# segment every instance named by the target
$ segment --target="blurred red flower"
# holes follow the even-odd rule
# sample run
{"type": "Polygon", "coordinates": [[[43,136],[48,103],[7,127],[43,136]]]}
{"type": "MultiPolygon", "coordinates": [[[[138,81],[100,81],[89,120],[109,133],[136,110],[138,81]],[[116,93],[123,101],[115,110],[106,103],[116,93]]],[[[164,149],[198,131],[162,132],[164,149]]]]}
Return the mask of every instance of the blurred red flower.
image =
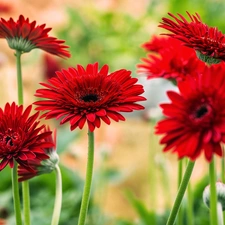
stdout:
{"type": "Polygon", "coordinates": [[[46,126],[43,125],[38,127],[39,121],[37,120],[39,112],[29,117],[32,107],[31,105],[26,108],[23,113],[23,106],[18,106],[14,103],[10,104],[8,102],[5,106],[4,110],[0,108],[0,160],[1,158],[0,166],[0,170],[4,169],[7,164],[9,164],[11,168],[14,166],[14,160],[18,161],[18,164],[27,169],[32,171],[32,170],[27,161],[31,159],[36,160],[41,160],[49,158],[42,149],[50,147],[54,144],[44,140],[52,133],[48,131],[42,133],[38,133],[46,126]]]}
{"type": "Polygon", "coordinates": [[[116,121],[125,120],[124,116],[119,113],[122,112],[131,112],[134,110],[139,110],[144,109],[144,107],[134,102],[146,100],[144,97],[140,96],[144,91],[142,85],[136,84],[137,78],[131,78],[131,72],[124,69],[118,70],[108,75],[108,66],[104,65],[98,72],[98,63],[94,64],[88,64],[85,70],[80,64],[75,68],[70,68],[67,70],[63,70],[60,72],[56,72],[57,77],[49,79],[49,84],[41,83],[45,88],[37,90],[35,96],[47,99],[49,100],[41,100],[34,103],[38,106],[36,110],[48,111],[41,116],[47,119],[54,118],[58,119],[64,117],[59,124],[63,124],[70,121],[71,131],[78,127],[82,129],[85,123],[87,122],[90,131],[94,131],[95,127],[100,128],[101,120],[110,125],[110,118],[116,121]]]}
{"type": "Polygon", "coordinates": [[[178,14],[178,17],[170,13],[168,13],[174,20],[166,18],[162,18],[162,23],[158,26],[161,27],[172,32],[171,34],[166,34],[172,37],[180,40],[185,43],[185,45],[196,50],[199,57],[202,60],[209,63],[217,63],[221,60],[225,60],[225,38],[224,34],[215,27],[210,27],[206,24],[203,23],[200,17],[197,13],[195,15],[191,15],[187,12],[188,15],[191,21],[189,23],[182,15],[178,14]]]}
{"type": "MultiPolygon", "coordinates": [[[[32,171],[19,165],[18,170],[18,174],[19,178],[18,181],[21,182],[32,178],[36,176],[38,176],[42,174],[50,173],[55,170],[55,166],[58,164],[59,160],[58,154],[56,152],[56,131],[54,131],[54,134],[49,136],[46,136],[43,140],[44,142],[53,143],[54,145],[50,147],[47,147],[43,148],[45,154],[48,155],[49,158],[41,160],[31,159],[28,160],[29,167],[33,170],[32,171]]],[[[45,128],[41,133],[50,132],[50,130],[49,128],[45,128]]]]}
{"type": "Polygon", "coordinates": [[[166,37],[165,36],[161,36],[153,35],[152,38],[141,46],[143,48],[147,51],[150,52],[160,53],[162,52],[170,46],[171,39],[172,40],[174,39],[166,37]]]}
{"type": "Polygon", "coordinates": [[[10,48],[24,52],[28,52],[35,48],[41,49],[49,53],[62,57],[70,57],[69,51],[65,49],[69,47],[63,44],[65,41],[56,39],[58,38],[47,36],[51,28],[45,28],[45,24],[36,26],[36,21],[30,22],[28,18],[26,20],[23,15],[20,15],[18,20],[16,22],[11,18],[7,21],[1,18],[0,25],[0,38],[5,38],[8,43],[10,48]]]}
{"type": "Polygon", "coordinates": [[[7,2],[1,2],[0,5],[0,12],[3,13],[10,13],[13,9],[12,4],[8,4],[7,2]]]}
{"type": "Polygon", "coordinates": [[[171,38],[159,36],[160,37],[154,36],[150,41],[145,43],[143,46],[146,50],[150,51],[146,58],[142,58],[143,63],[138,65],[137,64],[138,71],[137,69],[138,74],[146,75],[148,79],[153,78],[161,78],[170,79],[178,81],[184,80],[188,76],[195,76],[203,71],[205,64],[197,58],[195,51],[192,49],[184,46],[181,41],[171,38]]]}
{"type": "Polygon", "coordinates": [[[61,70],[62,66],[61,66],[59,61],[55,57],[49,54],[44,54],[43,60],[44,76],[45,79],[49,79],[56,76],[55,72],[61,70]]]}
{"type": "Polygon", "coordinates": [[[205,156],[208,161],[210,162],[214,153],[220,156],[222,156],[221,142],[225,143],[225,104],[224,106],[225,98],[225,65],[223,62],[222,64],[214,65],[210,67],[206,67],[202,75],[195,78],[190,77],[184,81],[178,83],[179,93],[171,91],[167,93],[172,103],[162,104],[163,114],[167,117],[156,124],[156,134],[163,134],[164,136],[159,143],[165,144],[164,151],[172,150],[172,152],[176,152],[179,158],[188,157],[192,160],[194,160],[199,156],[201,152],[204,152],[205,156]]]}

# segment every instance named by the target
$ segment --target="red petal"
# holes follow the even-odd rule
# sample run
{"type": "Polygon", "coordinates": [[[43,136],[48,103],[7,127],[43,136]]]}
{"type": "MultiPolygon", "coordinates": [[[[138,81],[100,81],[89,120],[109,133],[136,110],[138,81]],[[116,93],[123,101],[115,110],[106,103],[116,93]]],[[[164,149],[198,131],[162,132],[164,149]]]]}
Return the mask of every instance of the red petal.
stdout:
{"type": "Polygon", "coordinates": [[[20,153],[18,157],[19,159],[24,160],[24,161],[28,159],[29,158],[25,155],[27,154],[21,153],[20,153]]]}
{"type": "Polygon", "coordinates": [[[95,113],[90,113],[86,115],[87,120],[91,122],[94,122],[96,117],[95,113]]]}
{"type": "Polygon", "coordinates": [[[110,123],[110,119],[106,116],[104,116],[100,118],[105,122],[105,123],[109,125],[110,123]]]}
{"type": "Polygon", "coordinates": [[[92,132],[94,131],[95,127],[95,126],[92,122],[88,121],[87,120],[89,130],[92,132]]]}
{"type": "Polygon", "coordinates": [[[106,110],[104,109],[100,109],[100,110],[96,112],[96,115],[102,117],[100,116],[105,116],[106,114],[106,110]]]}
{"type": "MultiPolygon", "coordinates": [[[[11,160],[9,160],[5,158],[4,157],[0,164],[0,171],[3,170],[10,161],[11,160]]],[[[13,167],[12,165],[11,169],[13,167]]]]}
{"type": "Polygon", "coordinates": [[[78,125],[81,130],[82,129],[86,121],[86,117],[83,117],[79,120],[78,125]]]}

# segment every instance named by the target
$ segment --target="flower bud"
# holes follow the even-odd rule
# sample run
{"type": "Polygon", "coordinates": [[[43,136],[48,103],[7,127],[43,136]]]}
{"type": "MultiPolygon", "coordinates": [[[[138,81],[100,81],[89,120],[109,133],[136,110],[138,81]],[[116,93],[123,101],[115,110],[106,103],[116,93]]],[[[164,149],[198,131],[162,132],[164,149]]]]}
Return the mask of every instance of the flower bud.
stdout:
{"type": "MultiPolygon", "coordinates": [[[[221,182],[216,182],[217,199],[217,201],[221,204],[223,212],[225,209],[225,184],[221,182]]],[[[203,201],[208,208],[210,207],[210,187],[209,185],[204,189],[203,196],[203,201]]]]}

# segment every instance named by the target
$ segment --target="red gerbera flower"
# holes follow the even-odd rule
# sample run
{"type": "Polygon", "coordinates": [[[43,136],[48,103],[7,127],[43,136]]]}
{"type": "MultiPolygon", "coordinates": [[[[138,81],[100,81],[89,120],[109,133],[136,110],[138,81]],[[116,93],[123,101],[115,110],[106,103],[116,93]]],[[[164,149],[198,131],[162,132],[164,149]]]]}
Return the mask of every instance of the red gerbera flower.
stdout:
{"type": "Polygon", "coordinates": [[[160,144],[166,144],[164,151],[172,150],[172,151],[177,153],[179,158],[185,157],[186,156],[193,160],[194,160],[199,156],[201,152],[204,152],[206,159],[210,161],[214,153],[220,156],[222,156],[221,142],[225,143],[225,104],[224,106],[225,98],[225,64],[219,64],[210,67],[206,67],[202,75],[195,78],[190,77],[183,82],[178,83],[180,93],[170,91],[167,93],[172,103],[165,104],[161,104],[163,111],[163,113],[167,118],[159,122],[156,127],[156,133],[165,135],[161,140],[160,144]]]}
{"type": "Polygon", "coordinates": [[[66,41],[56,39],[55,37],[49,37],[48,34],[51,28],[45,28],[45,24],[36,27],[36,21],[30,22],[28,18],[26,19],[21,14],[16,22],[11,18],[7,21],[1,18],[0,25],[0,38],[5,38],[8,43],[10,48],[24,52],[28,52],[35,48],[39,48],[49,53],[63,57],[70,57],[70,53],[66,50],[68,46],[62,44],[66,41]]]}
{"type": "Polygon", "coordinates": [[[195,51],[193,49],[183,46],[181,41],[171,38],[159,37],[155,37],[147,43],[145,43],[144,47],[149,50],[155,52],[148,54],[147,58],[143,58],[142,61],[145,63],[137,65],[138,69],[137,71],[139,74],[143,74],[147,76],[147,78],[158,78],[162,77],[163,78],[170,79],[178,81],[184,80],[188,76],[194,76],[197,74],[202,72],[205,66],[205,64],[197,58],[195,51]],[[160,46],[160,41],[163,43],[160,46]],[[154,44],[157,46],[154,49],[154,44]],[[157,52],[158,54],[153,53],[157,52]]]}
{"type": "Polygon", "coordinates": [[[0,161],[0,170],[4,169],[7,164],[9,164],[11,168],[14,166],[14,160],[18,161],[18,164],[27,169],[32,171],[27,161],[31,159],[36,160],[41,160],[49,158],[44,152],[42,148],[47,148],[53,146],[52,142],[44,141],[52,132],[47,131],[40,134],[39,133],[45,126],[43,125],[38,127],[39,122],[37,119],[39,114],[38,112],[29,117],[32,107],[31,105],[26,108],[23,113],[23,106],[18,106],[14,103],[11,104],[7,103],[3,111],[0,107],[0,161]]]}
{"type": "Polygon", "coordinates": [[[131,78],[131,72],[124,69],[108,74],[108,66],[104,65],[98,72],[98,63],[94,64],[89,64],[85,70],[80,64],[75,68],[70,68],[67,70],[63,70],[60,72],[56,72],[57,77],[49,79],[50,84],[40,83],[47,88],[37,90],[36,95],[38,97],[49,99],[50,100],[41,100],[34,103],[38,105],[37,110],[44,110],[48,111],[43,116],[47,119],[54,118],[58,119],[64,117],[59,124],[63,124],[70,120],[71,130],[73,130],[78,127],[82,129],[86,121],[91,132],[94,131],[95,127],[99,127],[102,119],[106,124],[110,124],[110,119],[117,121],[126,119],[118,112],[130,112],[134,110],[139,110],[144,109],[144,107],[134,102],[146,100],[144,97],[140,96],[144,91],[142,85],[136,84],[137,78],[131,78]]]}
{"type": "Polygon", "coordinates": [[[215,27],[210,27],[202,22],[200,17],[197,13],[194,15],[190,15],[187,11],[187,13],[191,21],[192,22],[188,22],[182,15],[178,14],[179,18],[170,13],[169,14],[175,21],[167,18],[163,18],[160,27],[164,28],[172,32],[172,34],[166,34],[180,40],[185,43],[186,46],[193,48],[196,50],[199,57],[202,60],[209,63],[217,63],[221,60],[225,60],[225,38],[224,34],[215,27]]]}
{"type": "MultiPolygon", "coordinates": [[[[55,170],[55,166],[57,165],[59,161],[59,157],[57,153],[56,152],[56,131],[54,131],[54,137],[51,136],[53,135],[47,136],[42,140],[45,142],[53,143],[54,145],[50,147],[43,148],[45,154],[49,156],[49,158],[41,160],[33,159],[29,159],[28,162],[29,165],[32,170],[32,171],[19,165],[18,170],[18,174],[19,178],[18,181],[21,182],[32,178],[36,176],[38,176],[42,174],[50,173],[55,170]]],[[[43,133],[48,132],[51,130],[49,128],[45,128],[42,132],[43,133]]]]}

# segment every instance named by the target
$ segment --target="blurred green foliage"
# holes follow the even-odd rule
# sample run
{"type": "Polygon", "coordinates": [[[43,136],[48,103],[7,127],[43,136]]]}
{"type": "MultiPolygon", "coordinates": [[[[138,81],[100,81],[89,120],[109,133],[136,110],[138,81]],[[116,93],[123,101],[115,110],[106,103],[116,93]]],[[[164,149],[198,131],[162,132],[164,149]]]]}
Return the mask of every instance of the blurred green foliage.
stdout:
{"type": "MultiPolygon", "coordinates": [[[[107,64],[109,65],[111,71],[117,70],[123,68],[134,71],[136,70],[136,65],[143,53],[143,51],[140,46],[144,42],[149,39],[150,34],[144,28],[142,23],[142,18],[137,19],[127,14],[123,14],[112,12],[106,12],[97,10],[93,8],[87,8],[84,10],[72,9],[67,9],[68,15],[68,23],[59,33],[59,38],[66,40],[66,44],[70,46],[72,57],[66,62],[72,66],[79,64],[86,66],[89,63],[99,62],[100,66],[107,64]]],[[[143,20],[147,19],[143,16],[143,20]]]]}
{"type": "Polygon", "coordinates": [[[184,15],[186,14],[186,11],[191,12],[189,13],[193,14],[197,12],[201,17],[203,22],[213,27],[218,27],[218,29],[224,32],[225,32],[224,13],[225,5],[225,1],[221,0],[197,0],[199,1],[191,0],[181,0],[183,1],[177,0],[170,0],[168,5],[168,12],[174,13],[178,13],[184,15]]]}

